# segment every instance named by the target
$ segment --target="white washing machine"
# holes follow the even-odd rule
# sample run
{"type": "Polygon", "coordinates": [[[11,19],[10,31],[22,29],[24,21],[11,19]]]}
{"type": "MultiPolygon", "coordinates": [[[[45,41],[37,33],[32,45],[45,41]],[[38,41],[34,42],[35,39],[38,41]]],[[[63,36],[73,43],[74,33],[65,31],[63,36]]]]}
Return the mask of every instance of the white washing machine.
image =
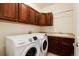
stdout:
{"type": "Polygon", "coordinates": [[[31,35],[36,36],[37,36],[38,40],[39,39],[40,51],[40,56],[46,56],[47,55],[48,47],[48,39],[46,34],[44,33],[34,33],[31,35]]]}
{"type": "Polygon", "coordinates": [[[40,54],[40,47],[37,43],[36,40],[37,42],[37,38],[36,37],[32,37],[29,33],[29,35],[23,35],[11,36],[7,36],[6,39],[6,55],[9,56],[39,56],[40,54]]]}

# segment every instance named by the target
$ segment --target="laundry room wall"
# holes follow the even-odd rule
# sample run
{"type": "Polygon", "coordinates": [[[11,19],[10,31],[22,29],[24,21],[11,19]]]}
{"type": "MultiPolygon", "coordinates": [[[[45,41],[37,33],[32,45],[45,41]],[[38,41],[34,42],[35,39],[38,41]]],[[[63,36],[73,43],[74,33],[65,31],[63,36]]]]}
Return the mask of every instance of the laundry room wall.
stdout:
{"type": "Polygon", "coordinates": [[[29,6],[38,11],[40,11],[40,8],[35,4],[37,3],[23,3],[29,6]]]}
{"type": "Polygon", "coordinates": [[[47,32],[56,32],[69,33],[74,33],[73,28],[73,4],[69,3],[57,3],[59,4],[56,3],[54,4],[49,6],[42,9],[41,8],[41,12],[45,13],[48,12],[52,12],[54,17],[53,22],[53,26],[43,26],[40,31],[47,32]]]}

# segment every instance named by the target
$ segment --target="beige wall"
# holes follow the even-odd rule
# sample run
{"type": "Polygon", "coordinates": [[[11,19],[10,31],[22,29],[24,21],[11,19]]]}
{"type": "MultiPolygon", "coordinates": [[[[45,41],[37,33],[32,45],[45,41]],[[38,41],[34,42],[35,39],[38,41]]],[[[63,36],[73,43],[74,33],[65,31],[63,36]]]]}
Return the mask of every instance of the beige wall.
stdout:
{"type": "Polygon", "coordinates": [[[46,12],[44,13],[48,12],[52,12],[54,16],[53,22],[54,21],[53,23],[55,24],[52,26],[45,26],[41,28],[43,29],[39,31],[52,32],[58,32],[69,33],[73,33],[73,11],[64,12],[62,11],[73,10],[73,5],[71,4],[66,3],[64,4],[54,4],[45,8],[41,9],[41,12],[46,12]]]}
{"type": "Polygon", "coordinates": [[[33,8],[38,11],[40,11],[40,9],[36,4],[32,3],[23,3],[33,8]]]}

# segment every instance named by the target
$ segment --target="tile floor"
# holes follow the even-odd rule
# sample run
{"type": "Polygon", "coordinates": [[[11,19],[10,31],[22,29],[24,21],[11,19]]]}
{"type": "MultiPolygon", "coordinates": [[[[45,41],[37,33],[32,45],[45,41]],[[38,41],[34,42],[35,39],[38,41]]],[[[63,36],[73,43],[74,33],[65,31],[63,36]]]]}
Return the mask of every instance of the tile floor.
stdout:
{"type": "Polygon", "coordinates": [[[47,55],[48,56],[59,56],[55,54],[49,52],[47,55]]]}

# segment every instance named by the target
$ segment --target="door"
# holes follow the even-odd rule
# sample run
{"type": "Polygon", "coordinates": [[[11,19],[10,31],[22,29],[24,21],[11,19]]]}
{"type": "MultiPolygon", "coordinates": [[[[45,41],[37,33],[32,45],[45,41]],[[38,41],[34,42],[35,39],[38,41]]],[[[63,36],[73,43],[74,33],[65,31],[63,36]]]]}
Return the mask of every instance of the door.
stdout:
{"type": "Polygon", "coordinates": [[[38,24],[42,26],[46,25],[46,14],[45,13],[41,13],[39,16],[38,24]]]}
{"type": "Polygon", "coordinates": [[[59,39],[58,38],[50,36],[48,36],[48,51],[53,53],[58,54],[59,53],[58,49],[59,51],[59,44],[58,46],[59,41],[58,43],[59,39]]]}
{"type": "Polygon", "coordinates": [[[36,13],[36,18],[35,23],[37,26],[39,22],[37,21],[41,20],[39,18],[39,14],[41,13],[37,12],[36,13]]]}
{"type": "Polygon", "coordinates": [[[53,24],[53,16],[52,12],[50,13],[46,13],[46,25],[48,26],[52,26],[53,24]]]}
{"type": "Polygon", "coordinates": [[[2,18],[3,14],[3,5],[4,4],[0,3],[0,18],[2,18]]]}
{"type": "Polygon", "coordinates": [[[74,21],[73,19],[74,23],[74,27],[75,37],[74,49],[75,47],[74,51],[75,55],[74,53],[75,56],[79,56],[79,4],[77,3],[78,4],[74,4],[74,21]]]}
{"type": "Polygon", "coordinates": [[[59,50],[58,48],[59,52],[59,55],[66,56],[73,56],[74,52],[74,46],[73,48],[74,38],[70,38],[62,37],[58,37],[59,39],[59,44],[58,42],[59,50]]]}
{"type": "Polygon", "coordinates": [[[19,6],[19,22],[28,23],[30,22],[29,17],[29,7],[22,3],[20,3],[19,6]]]}
{"type": "Polygon", "coordinates": [[[45,26],[52,26],[53,22],[53,15],[50,11],[50,13],[40,13],[39,16],[38,25],[45,26]]]}
{"type": "Polygon", "coordinates": [[[44,51],[45,52],[46,51],[47,52],[48,47],[48,43],[46,38],[43,42],[42,49],[43,49],[42,53],[44,51]]]}
{"type": "Polygon", "coordinates": [[[3,3],[1,4],[0,5],[0,18],[7,20],[13,21],[17,21],[18,19],[18,4],[16,3],[3,3]]]}
{"type": "Polygon", "coordinates": [[[36,11],[34,9],[30,8],[30,22],[31,24],[35,24],[36,22],[36,11]]]}

